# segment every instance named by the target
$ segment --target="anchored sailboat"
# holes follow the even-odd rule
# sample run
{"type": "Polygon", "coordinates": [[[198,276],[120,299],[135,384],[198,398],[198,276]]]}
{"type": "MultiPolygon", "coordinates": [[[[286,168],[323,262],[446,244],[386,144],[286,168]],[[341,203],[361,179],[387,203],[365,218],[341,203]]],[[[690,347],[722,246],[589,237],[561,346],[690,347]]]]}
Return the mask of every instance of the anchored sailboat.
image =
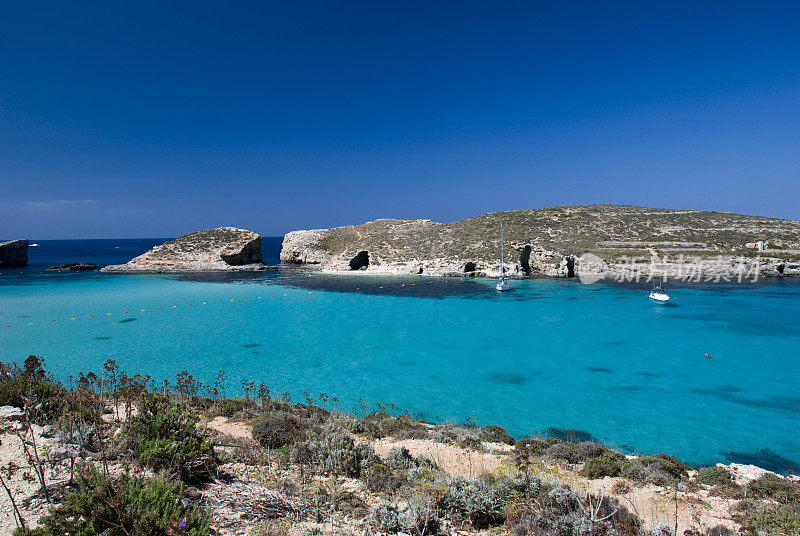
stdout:
{"type": "Polygon", "coordinates": [[[662,278],[662,283],[655,284],[649,296],[649,299],[656,302],[665,303],[670,300],[670,296],[662,289],[663,280],[662,278]]]}
{"type": "Polygon", "coordinates": [[[501,262],[500,278],[496,286],[496,291],[505,291],[510,289],[510,284],[509,286],[508,280],[505,276],[504,268],[503,249],[503,228],[501,223],[500,227],[501,233],[500,241],[501,247],[501,254],[500,258],[501,262]]]}

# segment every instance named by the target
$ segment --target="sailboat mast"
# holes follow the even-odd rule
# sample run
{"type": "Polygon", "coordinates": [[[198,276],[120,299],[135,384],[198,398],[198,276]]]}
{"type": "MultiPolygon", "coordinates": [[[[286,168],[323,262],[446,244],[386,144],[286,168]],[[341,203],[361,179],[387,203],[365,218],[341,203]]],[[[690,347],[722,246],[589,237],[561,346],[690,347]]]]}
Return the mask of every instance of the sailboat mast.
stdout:
{"type": "Polygon", "coordinates": [[[501,278],[504,274],[504,269],[503,240],[503,227],[501,222],[501,278]]]}

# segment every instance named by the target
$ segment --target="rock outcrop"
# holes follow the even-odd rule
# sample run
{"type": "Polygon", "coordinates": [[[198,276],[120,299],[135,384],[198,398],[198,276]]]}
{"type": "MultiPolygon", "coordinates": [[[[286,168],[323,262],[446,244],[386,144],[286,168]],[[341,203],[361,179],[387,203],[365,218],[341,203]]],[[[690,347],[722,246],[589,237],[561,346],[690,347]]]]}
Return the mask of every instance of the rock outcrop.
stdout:
{"type": "Polygon", "coordinates": [[[132,272],[136,273],[157,272],[231,271],[252,271],[265,269],[261,254],[261,236],[253,232],[231,227],[220,228],[187,233],[178,238],[155,247],[146,253],[122,265],[112,265],[104,267],[101,272],[132,272]]]}
{"type": "Polygon", "coordinates": [[[293,231],[284,236],[281,262],[313,266],[329,271],[365,270],[370,273],[402,274],[499,276],[500,266],[499,226],[503,224],[506,238],[504,257],[506,272],[510,277],[577,277],[598,275],[620,279],[665,275],[670,278],[718,279],[758,276],[800,275],[800,222],[727,213],[606,205],[582,205],[493,213],[450,223],[438,223],[427,220],[404,220],[384,219],[340,228],[293,231]],[[765,245],[761,250],[754,250],[751,245],[760,242],[765,245]]]}
{"type": "Polygon", "coordinates": [[[6,268],[26,266],[28,263],[28,249],[29,241],[25,238],[4,242],[0,242],[0,268],[6,268]]]}
{"type": "Polygon", "coordinates": [[[87,271],[98,270],[98,265],[94,263],[75,262],[61,265],[48,267],[45,271],[72,272],[87,271]]]}

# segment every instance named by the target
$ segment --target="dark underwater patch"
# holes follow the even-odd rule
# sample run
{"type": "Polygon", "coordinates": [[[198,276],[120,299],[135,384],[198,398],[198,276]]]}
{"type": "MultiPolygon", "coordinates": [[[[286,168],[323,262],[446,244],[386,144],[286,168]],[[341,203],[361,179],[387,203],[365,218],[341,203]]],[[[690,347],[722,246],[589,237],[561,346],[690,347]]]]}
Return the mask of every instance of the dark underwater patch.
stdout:
{"type": "Polygon", "coordinates": [[[136,318],[125,318],[127,319],[120,320],[119,323],[127,323],[132,322],[136,320],[136,318]]]}
{"type": "Polygon", "coordinates": [[[607,341],[600,343],[604,346],[618,346],[623,345],[627,343],[627,341],[621,340],[615,340],[613,341],[607,341]]]}
{"type": "Polygon", "coordinates": [[[781,474],[787,474],[791,471],[796,473],[800,471],[800,463],[784,457],[766,448],[751,453],[737,452],[733,451],[727,452],[719,452],[723,457],[733,463],[753,465],[781,474]]]}
{"type": "Polygon", "coordinates": [[[579,442],[590,441],[598,443],[597,438],[590,433],[584,430],[572,429],[566,429],[551,427],[545,430],[544,434],[547,438],[552,437],[567,442],[579,442]]]}
{"type": "Polygon", "coordinates": [[[512,373],[492,373],[487,376],[488,381],[495,384],[502,384],[521,385],[527,382],[527,379],[523,376],[518,374],[512,373]]]}
{"type": "Polygon", "coordinates": [[[607,389],[614,391],[627,392],[634,392],[642,390],[640,386],[633,384],[628,384],[626,385],[622,385],[612,386],[607,389]]]}
{"type": "Polygon", "coordinates": [[[261,347],[262,345],[263,344],[255,343],[248,343],[241,345],[245,348],[250,348],[261,347]]]}
{"type": "Polygon", "coordinates": [[[695,394],[714,397],[724,401],[749,407],[755,408],[786,411],[794,413],[800,413],[800,397],[792,396],[783,396],[779,395],[768,398],[755,398],[742,395],[740,387],[733,390],[725,390],[725,386],[721,386],[715,389],[701,388],[691,388],[689,391],[695,394]]]}
{"type": "Polygon", "coordinates": [[[611,373],[612,371],[611,369],[604,367],[587,367],[587,370],[594,373],[611,373]]]}
{"type": "Polygon", "coordinates": [[[108,336],[97,336],[99,337],[95,337],[94,340],[108,340],[112,338],[108,336]]]}
{"type": "Polygon", "coordinates": [[[648,371],[640,371],[636,373],[637,376],[648,377],[658,377],[661,375],[659,374],[654,372],[648,371]]]}

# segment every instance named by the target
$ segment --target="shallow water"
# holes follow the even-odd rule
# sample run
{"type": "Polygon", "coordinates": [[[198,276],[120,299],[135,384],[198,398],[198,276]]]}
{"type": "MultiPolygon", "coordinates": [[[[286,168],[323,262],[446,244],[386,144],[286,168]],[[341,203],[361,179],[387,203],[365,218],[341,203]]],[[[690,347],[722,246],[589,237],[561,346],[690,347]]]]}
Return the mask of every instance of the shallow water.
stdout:
{"type": "MultiPolygon", "coordinates": [[[[0,361],[22,361],[29,353],[44,356],[47,367],[64,380],[80,371],[96,370],[111,357],[125,370],[171,379],[182,369],[211,384],[218,369],[226,369],[229,393],[238,389],[242,378],[267,384],[273,393],[287,391],[300,400],[305,392],[339,397],[340,406],[350,410],[362,397],[368,404],[391,403],[427,419],[501,424],[516,436],[535,433],[568,434],[567,430],[634,452],[673,454],[688,462],[746,461],[784,471],[800,461],[800,390],[800,373],[794,362],[800,348],[800,283],[788,279],[749,284],[670,286],[673,302],[666,306],[648,302],[646,286],[593,284],[545,280],[513,281],[510,293],[496,293],[493,281],[412,277],[339,276],[285,272],[184,276],[41,273],[45,263],[33,260],[31,268],[0,271],[0,361]]],[[[93,260],[85,256],[62,261],[93,260]]]]}

